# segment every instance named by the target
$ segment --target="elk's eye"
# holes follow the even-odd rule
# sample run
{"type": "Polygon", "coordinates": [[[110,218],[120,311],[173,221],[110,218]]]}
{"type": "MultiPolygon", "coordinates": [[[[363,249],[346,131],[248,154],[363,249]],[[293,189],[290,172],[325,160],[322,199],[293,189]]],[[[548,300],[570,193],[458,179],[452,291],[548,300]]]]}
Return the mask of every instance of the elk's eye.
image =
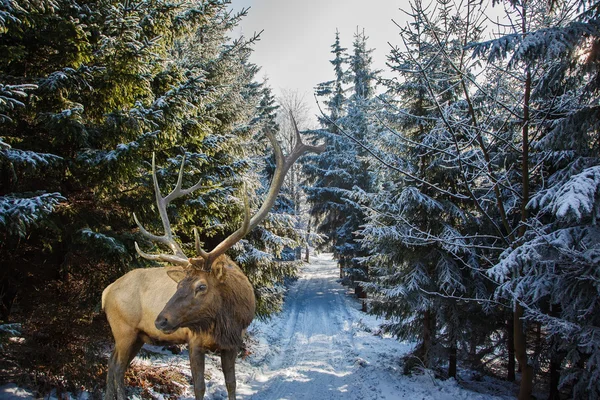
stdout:
{"type": "Polygon", "coordinates": [[[196,289],[196,294],[204,292],[207,290],[207,285],[205,284],[199,284],[198,286],[197,284],[195,291],[196,289]]]}

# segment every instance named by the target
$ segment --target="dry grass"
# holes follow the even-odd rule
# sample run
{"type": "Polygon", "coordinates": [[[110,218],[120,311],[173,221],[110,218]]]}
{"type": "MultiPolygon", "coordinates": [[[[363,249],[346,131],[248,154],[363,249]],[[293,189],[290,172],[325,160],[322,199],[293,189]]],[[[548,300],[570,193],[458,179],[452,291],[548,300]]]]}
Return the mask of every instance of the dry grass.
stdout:
{"type": "Polygon", "coordinates": [[[127,371],[125,379],[126,385],[136,387],[142,389],[142,397],[148,399],[155,399],[151,392],[157,392],[168,396],[169,399],[177,400],[183,393],[184,388],[191,384],[187,376],[180,372],[177,368],[172,366],[160,367],[146,365],[134,362],[127,371]]]}

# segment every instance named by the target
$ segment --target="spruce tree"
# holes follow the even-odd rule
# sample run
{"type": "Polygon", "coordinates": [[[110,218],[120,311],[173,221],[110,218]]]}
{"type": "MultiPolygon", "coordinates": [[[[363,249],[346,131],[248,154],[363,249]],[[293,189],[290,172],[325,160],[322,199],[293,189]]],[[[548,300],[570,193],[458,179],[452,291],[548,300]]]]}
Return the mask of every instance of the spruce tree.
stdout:
{"type": "MultiPolygon", "coordinates": [[[[353,44],[353,54],[349,57],[345,57],[345,49],[341,47],[338,32],[331,52],[336,56],[331,62],[336,76],[336,80],[320,84],[317,88],[317,95],[326,96],[327,113],[321,117],[322,130],[313,132],[316,136],[324,138],[328,146],[326,151],[318,156],[308,157],[305,169],[312,186],[307,188],[308,200],[313,206],[311,213],[319,223],[318,230],[328,238],[328,243],[332,243],[335,257],[339,260],[340,268],[353,282],[368,280],[367,271],[359,265],[358,257],[363,254],[354,234],[364,219],[362,211],[354,196],[354,187],[369,191],[372,180],[365,161],[363,149],[356,144],[356,140],[360,141],[368,135],[369,127],[367,108],[374,95],[376,76],[377,72],[372,70],[371,50],[367,49],[367,38],[363,32],[357,32],[353,44]],[[353,94],[346,99],[344,86],[346,82],[353,84],[348,90],[353,94]],[[354,139],[347,137],[339,129],[349,132],[354,139]],[[348,65],[347,73],[343,67],[347,59],[348,65]]],[[[358,294],[362,296],[362,288],[357,284],[358,294]]]]}
{"type": "MultiPolygon", "coordinates": [[[[398,76],[386,81],[387,93],[381,96],[377,120],[381,127],[380,134],[365,142],[374,158],[373,167],[377,169],[378,183],[375,191],[362,195],[368,218],[361,231],[363,246],[371,252],[364,262],[370,266],[374,282],[366,286],[373,296],[371,312],[388,318],[384,328],[398,337],[419,341],[414,356],[428,368],[442,357],[449,359],[449,376],[456,376],[458,351],[471,352],[485,344],[485,336],[498,327],[491,325],[483,333],[477,326],[485,311],[475,299],[487,300],[489,294],[481,264],[483,244],[469,239],[483,223],[469,193],[474,188],[470,177],[477,168],[469,158],[470,146],[462,144],[472,140],[472,117],[468,105],[471,85],[468,79],[474,64],[465,51],[464,44],[481,34],[473,1],[464,16],[446,1],[438,1],[434,12],[426,10],[420,2],[415,2],[410,13],[412,21],[400,31],[406,49],[393,48],[387,63],[398,76]]],[[[410,360],[405,367],[416,364],[410,360]]]]}
{"type": "Polygon", "coordinates": [[[347,69],[347,49],[341,46],[340,35],[337,30],[331,52],[335,56],[330,62],[334,68],[335,79],[317,85],[316,93],[317,98],[324,98],[325,110],[321,110],[326,116],[319,116],[319,122],[325,129],[310,133],[315,138],[324,138],[327,144],[327,149],[320,155],[311,154],[304,158],[303,168],[307,180],[305,186],[308,201],[311,207],[310,213],[317,225],[317,231],[327,237],[325,244],[330,245],[340,262],[340,270],[346,266],[346,261],[341,258],[336,243],[338,239],[335,234],[337,227],[344,223],[343,206],[339,189],[343,178],[339,175],[344,173],[344,154],[349,145],[346,139],[339,134],[336,125],[345,114],[346,106],[346,84],[348,80],[349,73],[347,69]]]}
{"type": "MultiPolygon", "coordinates": [[[[520,362],[532,371],[528,379],[522,378],[520,398],[527,398],[533,387],[533,374],[541,373],[540,364],[547,363],[550,367],[550,398],[559,398],[559,386],[570,389],[572,398],[599,398],[598,365],[599,343],[590,332],[597,330],[597,289],[592,266],[600,251],[598,234],[595,221],[599,203],[597,179],[598,159],[598,118],[596,113],[597,75],[595,48],[598,39],[597,2],[586,3],[574,14],[573,2],[558,4],[541,2],[527,9],[529,19],[521,19],[527,29],[476,45],[476,50],[493,62],[505,61],[512,76],[519,72],[525,77],[526,99],[530,100],[522,114],[529,131],[523,130],[523,160],[530,166],[522,169],[523,185],[522,208],[517,243],[506,250],[489,274],[500,283],[497,294],[506,297],[515,303],[515,318],[526,322],[521,328],[521,353],[540,347],[524,336],[532,326],[545,333],[541,339],[549,350],[542,353],[536,351],[529,359],[522,355],[520,362]]],[[[513,4],[521,14],[523,5],[513,4]]]]}

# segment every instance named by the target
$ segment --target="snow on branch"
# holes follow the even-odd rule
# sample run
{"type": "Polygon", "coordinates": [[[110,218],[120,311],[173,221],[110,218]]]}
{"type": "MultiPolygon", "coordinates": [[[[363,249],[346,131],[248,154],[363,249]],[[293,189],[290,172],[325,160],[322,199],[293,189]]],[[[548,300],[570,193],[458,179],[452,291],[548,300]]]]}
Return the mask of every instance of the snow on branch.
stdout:
{"type": "Polygon", "coordinates": [[[78,157],[80,160],[85,162],[90,165],[96,166],[104,164],[109,164],[115,162],[124,156],[128,155],[139,148],[141,144],[148,140],[153,139],[161,131],[153,131],[141,135],[136,141],[132,141],[128,143],[124,143],[118,144],[113,150],[95,150],[89,149],[81,153],[78,157]]]}
{"type": "Polygon", "coordinates": [[[0,159],[5,158],[9,163],[16,164],[24,164],[34,168],[34,169],[41,166],[47,166],[62,160],[63,158],[59,156],[47,153],[40,153],[32,151],[15,149],[10,148],[10,146],[0,141],[0,142],[9,147],[0,151],[0,159]]]}
{"type": "Polygon", "coordinates": [[[67,200],[59,193],[46,193],[30,197],[18,197],[12,194],[3,196],[0,196],[0,226],[4,227],[10,234],[16,235],[24,237],[29,227],[34,226],[47,215],[55,211],[58,204],[67,200]]]}
{"type": "MultiPolygon", "coordinates": [[[[530,239],[517,248],[507,250],[501,257],[501,261],[488,270],[487,274],[501,284],[496,293],[510,293],[518,297],[538,299],[550,293],[550,287],[560,285],[559,279],[560,275],[577,277],[577,282],[582,284],[586,280],[600,282],[586,271],[591,270],[595,271],[600,260],[600,229],[592,226],[576,227],[561,229],[545,234],[538,232],[530,239]],[[518,280],[511,280],[512,276],[520,276],[518,280]]],[[[563,295],[564,288],[558,294],[563,295]]]]}
{"type": "Polygon", "coordinates": [[[593,166],[578,174],[571,176],[564,184],[557,185],[535,197],[531,200],[527,207],[535,208],[539,207],[544,211],[552,214],[561,219],[573,220],[579,223],[583,219],[590,216],[595,218],[600,210],[600,166],[593,166]]]}
{"type": "MultiPolygon", "coordinates": [[[[8,110],[12,110],[18,107],[23,107],[24,103],[17,98],[26,98],[27,96],[26,90],[33,90],[37,88],[37,85],[30,84],[12,85],[8,85],[0,84],[0,122],[11,121],[11,118],[2,113],[8,110]]],[[[1,20],[1,14],[0,17],[1,20]]]]}
{"type": "Polygon", "coordinates": [[[119,241],[115,238],[102,233],[96,232],[89,228],[85,228],[78,231],[79,238],[78,239],[83,242],[91,241],[92,242],[103,251],[109,254],[116,254],[120,256],[128,256],[128,251],[124,245],[124,244],[119,241]]]}
{"type": "Polygon", "coordinates": [[[555,27],[542,29],[524,34],[518,33],[505,35],[497,39],[468,45],[466,49],[473,49],[472,59],[484,58],[486,54],[490,63],[500,59],[505,59],[512,53],[508,66],[513,67],[519,62],[527,60],[546,59],[550,60],[563,57],[572,51],[590,36],[598,36],[600,32],[597,23],[573,22],[565,27],[555,27]]]}
{"type": "Polygon", "coordinates": [[[23,16],[31,12],[35,12],[42,13],[46,12],[50,13],[59,8],[57,2],[53,0],[2,0],[0,3],[0,28],[0,34],[5,33],[8,29],[7,25],[10,21],[15,24],[19,24],[23,23],[23,16]]]}

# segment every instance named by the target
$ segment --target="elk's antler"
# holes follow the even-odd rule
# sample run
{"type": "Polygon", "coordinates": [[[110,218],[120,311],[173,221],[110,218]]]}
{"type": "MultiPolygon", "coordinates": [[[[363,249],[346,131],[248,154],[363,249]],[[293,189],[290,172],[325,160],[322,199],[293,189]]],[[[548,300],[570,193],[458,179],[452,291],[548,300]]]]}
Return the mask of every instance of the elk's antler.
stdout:
{"type": "Polygon", "coordinates": [[[135,221],[143,235],[154,241],[167,245],[172,250],[174,254],[148,254],[140,250],[136,242],[135,247],[139,255],[147,259],[163,261],[178,265],[196,267],[202,264],[204,269],[209,269],[213,261],[240,240],[251,230],[264,220],[274,203],[282,185],[286,174],[292,165],[306,152],[320,153],[325,150],[325,145],[317,146],[306,145],[302,141],[296,122],[292,116],[293,125],[295,130],[295,145],[289,154],[285,156],[278,142],[271,132],[266,133],[274,149],[276,163],[276,167],[269,190],[262,205],[254,216],[250,217],[250,209],[244,189],[244,220],[241,227],[216,246],[212,251],[207,252],[201,248],[198,232],[194,228],[195,248],[200,257],[188,258],[174,238],[167,215],[167,206],[172,200],[190,193],[202,187],[199,182],[195,185],[187,189],[181,189],[185,155],[182,162],[176,186],[174,190],[166,197],[162,197],[158,184],[155,167],[155,157],[153,153],[152,162],[152,171],[157,204],[163,225],[165,234],[160,236],[149,233],[140,223],[135,214],[133,214],[135,221]]]}
{"type": "MultiPolygon", "coordinates": [[[[288,155],[284,156],[282,149],[273,134],[269,130],[266,134],[270,141],[274,150],[276,162],[276,167],[268,193],[262,205],[255,215],[251,219],[247,199],[245,199],[245,216],[243,225],[237,230],[219,244],[210,252],[206,252],[200,248],[198,237],[196,233],[196,249],[200,256],[205,262],[205,267],[210,267],[213,261],[240,240],[251,230],[261,223],[266,217],[269,211],[273,205],[283,183],[285,176],[292,165],[306,152],[322,153],[326,147],[325,145],[315,146],[307,145],[302,142],[300,134],[295,119],[291,116],[293,123],[296,138],[294,147],[288,155]]],[[[199,258],[194,258],[190,260],[199,260],[199,258]]]]}
{"type": "Polygon", "coordinates": [[[167,213],[167,207],[170,202],[175,199],[186,195],[203,187],[200,181],[188,189],[182,189],[182,181],[185,162],[185,154],[184,154],[175,188],[166,197],[162,197],[160,190],[156,173],[155,159],[155,155],[153,152],[152,161],[152,171],[155,195],[157,205],[164,229],[164,235],[160,236],[155,235],[147,231],[138,220],[137,216],[133,213],[134,219],[142,234],[153,241],[161,243],[169,247],[172,251],[174,255],[166,254],[149,254],[142,251],[136,241],[135,246],[137,253],[144,258],[151,260],[157,260],[185,266],[189,265],[189,260],[179,245],[175,240],[170,225],[167,213]]]}

